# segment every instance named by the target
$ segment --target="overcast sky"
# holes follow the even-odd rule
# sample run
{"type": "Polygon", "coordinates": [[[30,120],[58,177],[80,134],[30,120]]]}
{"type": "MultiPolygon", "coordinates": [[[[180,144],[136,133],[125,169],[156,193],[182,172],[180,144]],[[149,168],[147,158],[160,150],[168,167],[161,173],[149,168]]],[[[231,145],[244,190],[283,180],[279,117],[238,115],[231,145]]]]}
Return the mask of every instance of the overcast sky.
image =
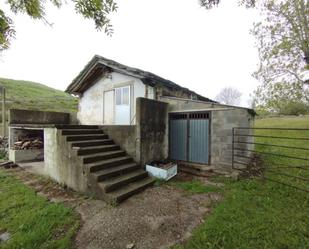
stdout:
{"type": "Polygon", "coordinates": [[[197,0],[116,0],[120,9],[111,17],[115,32],[112,37],[108,37],[102,32],[97,32],[92,21],[84,19],[75,13],[72,5],[68,4],[59,10],[54,7],[47,7],[47,20],[53,24],[51,28],[40,21],[35,21],[26,16],[20,15],[14,18],[17,35],[10,48],[0,58],[0,77],[36,81],[58,89],[64,90],[84,67],[94,54],[98,54],[129,66],[135,67],[152,72],[177,83],[207,97],[214,98],[222,88],[230,86],[238,88],[243,94],[242,105],[247,105],[249,95],[259,83],[250,75],[257,68],[258,58],[253,37],[248,33],[258,16],[255,10],[249,10],[242,7],[237,7],[236,0],[225,0],[221,6],[210,11],[200,7],[197,0]]]}

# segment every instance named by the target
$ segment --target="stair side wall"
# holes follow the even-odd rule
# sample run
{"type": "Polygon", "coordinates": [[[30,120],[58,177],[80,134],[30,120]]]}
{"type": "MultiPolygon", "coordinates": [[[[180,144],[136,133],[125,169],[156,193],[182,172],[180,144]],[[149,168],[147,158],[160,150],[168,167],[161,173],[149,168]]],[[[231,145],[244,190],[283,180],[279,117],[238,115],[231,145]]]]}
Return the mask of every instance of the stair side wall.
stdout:
{"type": "Polygon", "coordinates": [[[86,193],[90,192],[88,185],[88,172],[83,168],[83,164],[82,159],[78,157],[76,151],[72,149],[67,141],[65,136],[62,136],[61,131],[55,128],[44,128],[44,152],[45,170],[48,175],[53,179],[62,185],[68,186],[70,188],[80,192],[86,193]]]}
{"type": "Polygon", "coordinates": [[[139,137],[137,136],[136,125],[104,125],[99,127],[104,131],[105,135],[106,134],[118,145],[130,156],[134,159],[135,162],[140,163],[140,159],[138,155],[137,150],[138,150],[140,141],[139,142],[139,137]]]}

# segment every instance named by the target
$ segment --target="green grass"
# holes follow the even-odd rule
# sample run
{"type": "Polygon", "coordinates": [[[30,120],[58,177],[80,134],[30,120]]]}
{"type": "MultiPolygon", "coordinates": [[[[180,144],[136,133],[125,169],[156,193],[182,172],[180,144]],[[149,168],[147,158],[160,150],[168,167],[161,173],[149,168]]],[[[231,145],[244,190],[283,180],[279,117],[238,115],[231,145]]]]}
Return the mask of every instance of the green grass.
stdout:
{"type": "Polygon", "coordinates": [[[77,112],[77,106],[78,102],[77,98],[73,97],[65,92],[48,87],[42,84],[37,83],[33,82],[0,78],[0,85],[6,87],[7,109],[12,108],[19,109],[38,110],[47,111],[70,112],[77,112]]]}
{"type": "MultiPolygon", "coordinates": [[[[262,249],[305,249],[309,248],[309,194],[295,189],[272,182],[257,178],[249,180],[243,180],[235,182],[231,181],[225,181],[224,193],[225,199],[215,207],[212,213],[201,226],[194,231],[192,236],[185,244],[172,247],[175,249],[262,249]]],[[[309,128],[309,117],[302,118],[270,118],[256,121],[256,126],[261,127],[288,127],[309,128]]],[[[303,183],[294,179],[287,179],[271,175],[279,180],[289,181],[289,183],[298,185],[303,183]]],[[[279,160],[272,157],[263,157],[269,167],[279,160]]],[[[293,163],[289,158],[281,159],[280,163],[290,164],[293,163]]],[[[296,144],[303,147],[308,146],[308,142],[301,141],[296,144]]],[[[260,147],[256,148],[262,151],[271,151],[268,147],[260,147]]],[[[271,152],[282,152],[280,148],[276,149],[272,147],[271,152]]],[[[283,132],[277,135],[293,136],[298,134],[287,134],[283,132]]],[[[292,170],[292,174],[307,174],[305,173],[292,170]]],[[[266,143],[265,139],[257,139],[257,142],[266,143]]],[[[291,145],[296,145],[292,140],[287,143],[291,145]]]]}
{"type": "Polygon", "coordinates": [[[35,194],[35,192],[2,170],[0,170],[0,232],[6,231],[10,233],[12,237],[6,242],[0,245],[1,249],[13,249],[17,248],[32,249],[66,249],[71,247],[72,238],[79,225],[79,220],[74,211],[66,207],[62,204],[50,203],[46,199],[35,194]]]}
{"type": "Polygon", "coordinates": [[[168,182],[168,184],[175,187],[180,188],[189,192],[189,193],[196,194],[212,192],[219,192],[222,190],[218,187],[213,185],[206,185],[201,182],[197,180],[192,180],[194,181],[174,181],[168,182]]]}
{"type": "MultiPolygon", "coordinates": [[[[292,178],[279,174],[286,174],[309,179],[309,141],[298,140],[282,139],[260,138],[256,138],[256,142],[266,144],[271,144],[281,146],[307,148],[308,150],[286,148],[257,145],[256,150],[260,152],[278,154],[288,156],[308,159],[308,161],[297,159],[262,154],[262,156],[266,170],[266,177],[279,181],[290,184],[303,189],[309,189],[309,183],[296,178],[292,178]],[[308,170],[297,168],[292,168],[296,166],[305,166],[308,170]]],[[[285,118],[272,118],[257,120],[256,127],[269,127],[292,128],[304,128],[309,129],[309,117],[287,117],[285,118]]],[[[280,130],[255,130],[257,135],[288,137],[309,138],[309,131],[300,130],[302,131],[280,130]]]]}

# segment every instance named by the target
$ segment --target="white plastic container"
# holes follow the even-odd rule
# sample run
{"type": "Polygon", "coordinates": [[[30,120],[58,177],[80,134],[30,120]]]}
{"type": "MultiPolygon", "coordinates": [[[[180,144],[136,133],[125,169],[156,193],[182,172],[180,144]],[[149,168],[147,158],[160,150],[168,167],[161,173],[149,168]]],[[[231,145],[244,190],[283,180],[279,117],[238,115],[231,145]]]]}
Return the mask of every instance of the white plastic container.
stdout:
{"type": "Polygon", "coordinates": [[[152,176],[166,181],[177,175],[177,164],[174,164],[169,167],[165,169],[163,168],[156,167],[151,165],[146,165],[146,171],[152,176]]]}

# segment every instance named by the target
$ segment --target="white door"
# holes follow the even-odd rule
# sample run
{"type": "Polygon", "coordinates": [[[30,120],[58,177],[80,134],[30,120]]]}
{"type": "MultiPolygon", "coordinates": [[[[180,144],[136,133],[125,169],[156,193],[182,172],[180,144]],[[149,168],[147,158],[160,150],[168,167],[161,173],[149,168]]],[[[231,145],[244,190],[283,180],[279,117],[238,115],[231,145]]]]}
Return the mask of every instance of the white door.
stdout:
{"type": "Polygon", "coordinates": [[[114,90],[109,90],[111,91],[105,91],[104,94],[104,124],[113,124],[114,122],[114,90]]]}
{"type": "Polygon", "coordinates": [[[115,124],[128,125],[130,125],[130,86],[126,86],[124,87],[116,88],[115,91],[115,124]]]}

